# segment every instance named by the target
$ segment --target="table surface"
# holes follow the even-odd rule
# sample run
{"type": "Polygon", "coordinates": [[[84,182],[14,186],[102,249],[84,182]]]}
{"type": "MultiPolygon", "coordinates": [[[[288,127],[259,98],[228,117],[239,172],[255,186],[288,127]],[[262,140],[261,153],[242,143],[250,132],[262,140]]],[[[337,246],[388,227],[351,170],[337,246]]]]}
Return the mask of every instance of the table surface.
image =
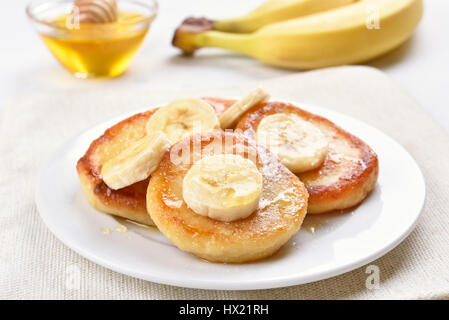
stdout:
{"type": "MultiPolygon", "coordinates": [[[[340,67],[321,70],[261,81],[261,85],[269,88],[274,97],[292,101],[304,101],[317,106],[330,106],[336,111],[358,119],[379,129],[404,146],[420,166],[426,181],[426,203],[421,217],[414,231],[395,249],[372,263],[379,268],[380,285],[378,289],[368,291],[366,285],[368,277],[366,266],[333,278],[304,285],[272,290],[238,291],[222,291],[190,289],[156,284],[114,272],[83,258],[65,246],[53,236],[40,218],[34,201],[36,178],[51,154],[72,135],[97,123],[146,104],[158,104],[185,94],[239,96],[253,88],[253,83],[197,91],[190,89],[186,92],[169,90],[153,92],[143,86],[127,85],[119,90],[86,91],[82,89],[67,90],[65,94],[52,95],[45,92],[34,92],[28,95],[14,96],[15,106],[4,108],[0,120],[0,137],[7,137],[0,140],[0,217],[1,237],[0,260],[8,263],[0,263],[0,299],[237,299],[436,299],[449,298],[449,249],[449,222],[447,218],[449,198],[449,162],[440,160],[449,158],[449,137],[403,91],[393,84],[385,74],[366,67],[340,67]],[[290,83],[296,84],[293,91],[290,83]],[[438,157],[433,156],[438,149],[438,157]]],[[[343,242],[359,236],[380,221],[365,217],[352,217],[342,223],[325,216],[321,228],[315,232],[324,232],[328,237],[355,218],[363,221],[359,232],[345,234],[343,242]]],[[[330,259],[341,243],[330,241],[324,250],[330,259]]],[[[83,194],[79,188],[70,200],[76,202],[83,194]]],[[[383,200],[397,196],[390,193],[381,195],[383,200]]],[[[77,224],[72,226],[84,235],[86,231],[77,224]]],[[[63,175],[75,173],[69,169],[60,171],[63,175]]],[[[125,236],[140,237],[135,231],[125,236]]],[[[396,176],[395,171],[388,171],[388,175],[396,176]]],[[[386,168],[381,162],[381,171],[386,168]]],[[[362,247],[355,250],[366,250],[362,247]]]]}
{"type": "MultiPolygon", "coordinates": [[[[127,72],[118,78],[110,80],[80,80],[73,77],[61,68],[42,43],[27,19],[24,10],[26,4],[29,0],[1,1],[0,17],[2,44],[0,64],[0,109],[10,96],[38,91],[53,94],[62,94],[72,88],[82,88],[98,90],[106,86],[120,88],[124,83],[148,86],[149,90],[173,88],[197,88],[230,85],[247,81],[259,81],[293,73],[294,71],[276,69],[240,55],[216,49],[208,49],[201,52],[193,59],[180,56],[178,50],[172,47],[170,43],[173,31],[183,18],[192,15],[214,18],[225,18],[241,14],[257,6],[263,0],[232,1],[234,2],[198,0],[194,1],[166,0],[160,1],[158,16],[145,40],[139,53],[127,72]]],[[[449,132],[449,110],[446,106],[449,97],[448,90],[443,86],[448,84],[446,74],[448,70],[449,44],[445,31],[449,30],[449,20],[446,15],[449,10],[449,0],[426,0],[425,5],[425,12],[422,22],[413,37],[401,47],[369,64],[384,71],[392,78],[428,112],[445,130],[449,132]]]]}

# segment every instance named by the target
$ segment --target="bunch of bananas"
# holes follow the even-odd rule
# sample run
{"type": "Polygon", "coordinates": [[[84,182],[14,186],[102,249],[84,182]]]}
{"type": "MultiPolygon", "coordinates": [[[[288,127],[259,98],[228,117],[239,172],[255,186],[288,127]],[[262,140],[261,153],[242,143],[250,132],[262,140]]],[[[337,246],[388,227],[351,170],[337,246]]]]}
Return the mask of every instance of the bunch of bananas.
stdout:
{"type": "Polygon", "coordinates": [[[173,45],[181,49],[186,54],[191,54],[201,47],[216,47],[235,51],[251,56],[271,65],[294,69],[309,69],[364,62],[379,56],[397,47],[409,38],[417,26],[422,16],[423,8],[422,0],[268,0],[267,2],[244,16],[232,19],[213,21],[205,19],[187,18],[176,31],[173,40],[173,45]]]}

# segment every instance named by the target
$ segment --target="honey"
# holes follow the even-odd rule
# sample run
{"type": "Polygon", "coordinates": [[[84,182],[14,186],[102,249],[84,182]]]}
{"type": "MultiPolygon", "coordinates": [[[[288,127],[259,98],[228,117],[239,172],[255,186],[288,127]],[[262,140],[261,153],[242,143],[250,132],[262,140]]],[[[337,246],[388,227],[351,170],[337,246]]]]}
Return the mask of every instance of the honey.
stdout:
{"type": "Polygon", "coordinates": [[[60,27],[50,34],[40,33],[42,39],[52,53],[59,61],[63,66],[76,76],[82,78],[105,77],[114,77],[119,75],[125,71],[138,50],[149,28],[148,25],[143,28],[136,28],[136,25],[131,21],[137,21],[143,16],[140,14],[121,12],[117,22],[105,25],[80,25],[76,28],[68,28],[66,23],[70,15],[63,15],[52,22],[60,27]]]}

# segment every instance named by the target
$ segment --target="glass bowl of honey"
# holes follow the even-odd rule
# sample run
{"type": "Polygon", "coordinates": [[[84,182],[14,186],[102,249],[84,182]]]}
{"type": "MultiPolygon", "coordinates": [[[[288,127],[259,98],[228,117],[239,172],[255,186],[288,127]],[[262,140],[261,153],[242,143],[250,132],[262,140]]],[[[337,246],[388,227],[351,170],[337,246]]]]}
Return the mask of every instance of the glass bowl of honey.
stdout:
{"type": "Polygon", "coordinates": [[[80,21],[79,15],[74,15],[74,0],[37,0],[31,2],[26,9],[27,14],[33,23],[46,46],[62,65],[74,75],[79,78],[115,77],[123,73],[127,68],[139,49],[157,13],[157,2],[153,0],[140,1],[128,0],[116,0],[116,16],[112,22],[93,23],[80,21]]]}

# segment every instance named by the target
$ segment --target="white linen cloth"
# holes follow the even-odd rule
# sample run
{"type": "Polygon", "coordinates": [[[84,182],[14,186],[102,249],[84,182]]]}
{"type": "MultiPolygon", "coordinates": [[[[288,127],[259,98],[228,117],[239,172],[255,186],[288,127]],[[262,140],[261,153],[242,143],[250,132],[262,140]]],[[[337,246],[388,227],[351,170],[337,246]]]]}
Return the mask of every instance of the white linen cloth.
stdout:
{"type": "Polygon", "coordinates": [[[128,85],[111,90],[105,81],[93,81],[82,89],[68,89],[62,94],[38,92],[11,97],[0,112],[0,299],[87,299],[91,298],[100,299],[375,299],[404,298],[408,299],[449,298],[449,137],[409,98],[384,74],[372,68],[354,66],[327,69],[297,74],[259,83],[251,83],[196,92],[185,92],[176,87],[171,91],[154,91],[141,85],[128,85]],[[69,249],[51,234],[40,218],[34,202],[34,194],[37,173],[54,150],[68,138],[97,123],[131,110],[167,102],[178,97],[215,95],[221,97],[238,97],[258,85],[267,88],[275,99],[304,103],[333,109],[364,121],[378,128],[402,144],[418,162],[426,179],[427,192],[425,208],[416,228],[404,242],[383,257],[372,263],[379,267],[381,282],[378,289],[368,290],[365,285],[367,275],[364,267],[334,278],[309,284],[278,289],[249,291],[221,291],[189,289],[157,284],[123,275],[90,262],[69,249]],[[67,284],[67,271],[74,265],[80,270],[81,289],[72,289],[67,284]]]}

